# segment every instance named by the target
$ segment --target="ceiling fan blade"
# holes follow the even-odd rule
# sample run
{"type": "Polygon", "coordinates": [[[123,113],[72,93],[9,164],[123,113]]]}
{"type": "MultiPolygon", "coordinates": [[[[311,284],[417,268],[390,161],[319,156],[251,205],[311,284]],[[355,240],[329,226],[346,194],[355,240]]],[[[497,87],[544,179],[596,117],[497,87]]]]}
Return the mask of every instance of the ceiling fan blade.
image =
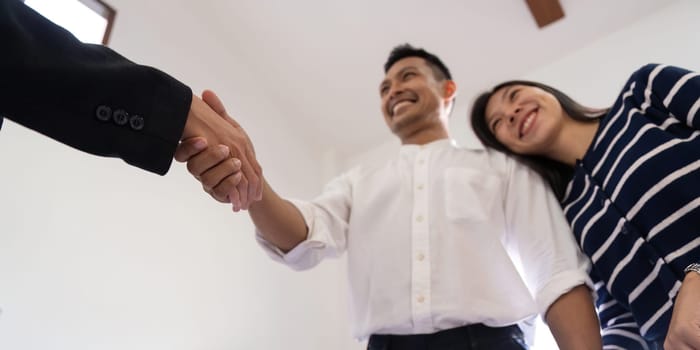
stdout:
{"type": "Polygon", "coordinates": [[[558,20],[564,17],[564,13],[559,1],[560,0],[526,0],[531,12],[537,23],[538,27],[541,28],[558,20]]]}

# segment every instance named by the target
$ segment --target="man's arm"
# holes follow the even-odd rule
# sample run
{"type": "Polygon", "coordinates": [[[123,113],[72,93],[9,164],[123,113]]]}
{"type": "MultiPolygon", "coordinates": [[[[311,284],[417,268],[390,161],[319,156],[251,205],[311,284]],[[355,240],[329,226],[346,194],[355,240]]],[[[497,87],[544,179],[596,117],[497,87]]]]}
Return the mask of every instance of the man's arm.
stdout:
{"type": "Polygon", "coordinates": [[[514,160],[508,159],[508,186],[505,195],[505,213],[507,221],[508,238],[507,247],[517,252],[523,267],[525,281],[534,297],[540,312],[549,323],[556,341],[562,349],[601,349],[601,339],[598,322],[591,297],[584,284],[588,277],[589,262],[579,249],[559,204],[549,188],[535,172],[514,160]]]}
{"type": "MultiPolygon", "coordinates": [[[[278,195],[263,178],[263,188],[261,200],[252,203],[248,209],[249,214],[254,224],[264,239],[285,253],[289,251],[305,240],[308,234],[308,229],[303,216],[295,206],[278,195]]],[[[180,161],[187,161],[189,172],[201,182],[205,191],[220,202],[227,202],[227,198],[235,191],[237,181],[233,180],[240,176],[237,160],[231,161],[228,155],[216,148],[210,147],[202,151],[193,144],[202,140],[194,138],[182,142],[178,149],[176,159],[180,161]]],[[[234,206],[234,211],[241,209],[234,206]]]]}
{"type": "Polygon", "coordinates": [[[601,336],[597,316],[593,307],[593,303],[590,291],[585,285],[580,285],[561,296],[550,306],[545,315],[545,319],[560,349],[568,350],[573,349],[589,350],[602,348],[601,336]]]}
{"type": "Polygon", "coordinates": [[[251,204],[249,211],[250,216],[255,225],[265,240],[277,247],[282,251],[286,253],[295,247],[307,238],[308,230],[303,217],[296,207],[276,194],[270,187],[267,182],[263,180],[264,186],[262,199],[251,204]]]}
{"type": "MultiPolygon", "coordinates": [[[[234,210],[247,209],[251,202],[262,198],[262,170],[256,159],[255,153],[252,143],[243,128],[232,118],[228,114],[223,104],[215,93],[207,90],[203,92],[202,99],[193,96],[193,103],[182,136],[183,140],[193,140],[184,145],[180,145],[174,155],[177,160],[182,161],[189,159],[192,155],[202,151],[203,147],[196,147],[203,137],[209,145],[225,145],[229,152],[225,156],[226,161],[231,163],[234,158],[240,161],[243,175],[238,183],[231,182],[232,177],[228,177],[224,184],[235,185],[235,188],[230,188],[226,196],[215,197],[219,201],[232,203],[234,210]]],[[[194,174],[192,166],[198,163],[188,164],[189,171],[194,174]]],[[[205,169],[200,169],[197,173],[202,173],[205,169]]]]}
{"type": "MultiPolygon", "coordinates": [[[[250,216],[258,230],[266,241],[274,245],[282,251],[287,252],[306,239],[308,230],[303,216],[295,206],[278,195],[263,178],[263,186],[262,197],[260,201],[252,203],[248,209],[250,216]]],[[[176,156],[177,161],[186,161],[190,173],[201,182],[206,192],[219,201],[226,202],[236,188],[235,181],[228,181],[231,177],[236,176],[238,169],[235,162],[231,162],[229,156],[212,147],[201,152],[192,145],[199,140],[194,138],[182,142],[177,151],[176,156]]],[[[225,119],[230,119],[221,100],[213,92],[207,91],[203,96],[203,100],[225,119]]],[[[234,204],[234,212],[244,208],[237,208],[234,204]]]]}

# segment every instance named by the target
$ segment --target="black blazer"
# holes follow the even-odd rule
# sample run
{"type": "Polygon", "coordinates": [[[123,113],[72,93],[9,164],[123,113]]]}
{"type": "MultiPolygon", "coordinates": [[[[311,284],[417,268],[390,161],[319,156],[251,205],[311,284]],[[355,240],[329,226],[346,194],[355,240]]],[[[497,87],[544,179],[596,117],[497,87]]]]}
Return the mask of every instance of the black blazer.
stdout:
{"type": "Polygon", "coordinates": [[[182,134],[192,98],[191,89],[159,70],[133,63],[110,49],[99,45],[83,44],[67,31],[44,18],[18,0],[0,0],[0,111],[0,126],[3,116],[65,144],[95,155],[120,158],[132,165],[162,175],[168,171],[175,149],[182,134]]]}

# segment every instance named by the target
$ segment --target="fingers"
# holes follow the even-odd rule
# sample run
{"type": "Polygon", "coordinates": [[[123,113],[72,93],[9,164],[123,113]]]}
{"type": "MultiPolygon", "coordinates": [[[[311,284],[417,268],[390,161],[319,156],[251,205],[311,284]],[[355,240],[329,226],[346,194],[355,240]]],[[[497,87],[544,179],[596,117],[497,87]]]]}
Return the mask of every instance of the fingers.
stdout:
{"type": "Polygon", "coordinates": [[[174,158],[179,162],[184,162],[188,160],[195,155],[199,154],[202,151],[207,148],[207,139],[200,137],[191,137],[193,138],[186,139],[180,142],[175,151],[174,158]]]}
{"type": "Polygon", "coordinates": [[[229,199],[232,206],[233,211],[236,212],[238,211],[241,205],[240,196],[239,192],[236,186],[233,186],[235,187],[231,189],[228,194],[228,199],[229,199]]]}
{"type": "Polygon", "coordinates": [[[219,184],[212,188],[203,185],[204,191],[208,193],[212,197],[216,200],[222,203],[236,203],[231,198],[227,189],[233,188],[235,192],[236,185],[241,181],[243,175],[241,172],[237,172],[224,178],[219,184]]]}
{"type": "Polygon", "coordinates": [[[236,190],[231,192],[229,197],[233,205],[233,210],[238,211],[242,209],[248,209],[250,202],[262,199],[262,171],[260,166],[255,157],[254,149],[247,135],[237,122],[229,116],[221,99],[211,90],[205,90],[202,94],[202,99],[211,109],[222,117],[226,123],[231,124],[233,132],[229,134],[229,140],[228,144],[231,148],[231,152],[233,156],[240,158],[242,165],[243,177],[236,187],[236,190]]]}
{"type": "Polygon", "coordinates": [[[230,159],[230,151],[227,145],[216,145],[218,146],[209,148],[190,158],[187,164],[188,171],[198,179],[206,171],[225,160],[230,159]]]}
{"type": "Polygon", "coordinates": [[[241,164],[240,160],[234,158],[230,158],[221,162],[214,167],[207,170],[200,175],[200,181],[206,190],[215,189],[215,192],[221,197],[226,197],[228,194],[230,189],[235,187],[240,181],[232,178],[236,174],[239,178],[243,175],[240,171],[241,164]],[[224,191],[224,192],[220,194],[222,186],[224,191]],[[231,182],[235,180],[232,184],[231,182]]]}
{"type": "Polygon", "coordinates": [[[240,196],[240,201],[234,204],[233,207],[234,213],[242,209],[248,209],[248,200],[249,200],[248,196],[249,182],[245,175],[236,187],[237,191],[240,196]]]}
{"type": "Polygon", "coordinates": [[[249,190],[248,197],[250,201],[244,204],[244,209],[248,209],[251,202],[263,199],[262,198],[262,187],[263,183],[262,178],[262,170],[254,155],[252,153],[251,148],[249,148],[246,155],[251,164],[251,168],[253,175],[247,177],[249,184],[248,190],[249,190]]]}
{"type": "Polygon", "coordinates": [[[214,166],[206,170],[197,176],[202,184],[204,191],[211,195],[216,200],[223,203],[232,203],[235,208],[240,208],[240,197],[238,196],[236,188],[243,178],[243,174],[240,170],[241,166],[241,161],[235,158],[227,158],[214,166]]]}

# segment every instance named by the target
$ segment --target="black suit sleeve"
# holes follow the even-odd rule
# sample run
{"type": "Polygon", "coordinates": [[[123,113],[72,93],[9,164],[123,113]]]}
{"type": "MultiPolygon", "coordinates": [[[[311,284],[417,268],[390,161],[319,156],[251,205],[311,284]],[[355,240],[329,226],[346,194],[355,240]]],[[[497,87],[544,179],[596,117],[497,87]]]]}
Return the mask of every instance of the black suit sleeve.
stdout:
{"type": "Polygon", "coordinates": [[[157,69],[135,64],[106,47],[81,43],[67,31],[44,18],[18,0],[0,0],[0,113],[0,124],[2,116],[68,145],[95,155],[121,158],[131,165],[163,175],[169,170],[175,149],[182,134],[192,98],[191,89],[157,69]]]}

